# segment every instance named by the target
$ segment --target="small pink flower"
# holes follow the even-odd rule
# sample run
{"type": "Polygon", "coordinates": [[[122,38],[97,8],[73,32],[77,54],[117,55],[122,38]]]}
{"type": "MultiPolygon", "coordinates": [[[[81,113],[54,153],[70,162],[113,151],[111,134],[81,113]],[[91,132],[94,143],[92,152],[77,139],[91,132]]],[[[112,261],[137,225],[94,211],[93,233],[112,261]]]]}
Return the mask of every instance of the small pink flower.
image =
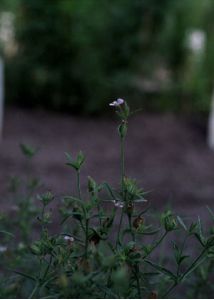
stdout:
{"type": "Polygon", "coordinates": [[[124,102],[124,100],[120,98],[116,99],[118,100],[111,102],[113,103],[108,104],[111,106],[113,106],[117,107],[123,104],[124,102]]]}

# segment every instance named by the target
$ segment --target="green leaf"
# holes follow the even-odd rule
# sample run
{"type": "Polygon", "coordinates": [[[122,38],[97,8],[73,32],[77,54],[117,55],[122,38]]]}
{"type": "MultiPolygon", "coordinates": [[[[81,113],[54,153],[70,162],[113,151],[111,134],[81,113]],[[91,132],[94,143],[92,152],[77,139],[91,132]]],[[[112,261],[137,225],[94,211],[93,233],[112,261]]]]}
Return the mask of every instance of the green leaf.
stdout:
{"type": "Polygon", "coordinates": [[[80,206],[84,208],[85,207],[85,203],[80,199],[72,196],[66,196],[65,195],[64,200],[70,200],[70,201],[78,203],[80,206]]]}
{"type": "Polygon", "coordinates": [[[182,217],[177,216],[177,219],[179,223],[183,228],[185,231],[189,231],[188,230],[186,226],[181,218],[182,217]]]}
{"type": "Polygon", "coordinates": [[[213,220],[214,220],[214,213],[208,205],[206,207],[208,210],[213,220]]]}
{"type": "Polygon", "coordinates": [[[108,183],[104,182],[102,185],[102,187],[106,189],[110,196],[111,198],[112,196],[112,200],[116,200],[120,201],[120,200],[113,189],[111,187],[108,183]]]}
{"type": "Polygon", "coordinates": [[[9,232],[4,230],[0,230],[0,233],[8,235],[12,237],[14,237],[14,235],[13,234],[9,232]]]}
{"type": "Polygon", "coordinates": [[[38,148],[35,148],[29,145],[21,143],[20,146],[20,148],[22,152],[26,157],[31,158],[38,152],[38,148]]]}
{"type": "Polygon", "coordinates": [[[189,234],[191,234],[195,233],[196,227],[197,229],[197,224],[195,223],[191,223],[190,227],[188,231],[189,231],[189,234]]]}
{"type": "Polygon", "coordinates": [[[176,282],[177,278],[171,271],[167,269],[162,266],[160,266],[148,260],[145,260],[146,264],[147,263],[161,273],[163,273],[168,276],[175,282],[176,282]]]}
{"type": "Polygon", "coordinates": [[[13,272],[26,278],[31,280],[36,281],[37,279],[33,277],[32,276],[22,272],[21,271],[11,270],[13,272]]]}
{"type": "Polygon", "coordinates": [[[181,278],[183,280],[189,275],[198,267],[202,264],[202,263],[207,257],[205,256],[203,257],[199,260],[197,262],[193,263],[191,267],[185,272],[181,278]]]}
{"type": "Polygon", "coordinates": [[[139,230],[136,230],[136,234],[147,235],[154,235],[160,231],[162,229],[160,228],[149,231],[143,231],[141,232],[139,227],[139,230]]]}
{"type": "Polygon", "coordinates": [[[85,160],[85,157],[83,153],[81,152],[83,151],[79,151],[78,156],[77,154],[76,160],[73,160],[72,156],[69,153],[65,152],[66,157],[68,161],[66,164],[66,165],[70,166],[76,170],[76,171],[80,170],[80,169],[83,164],[85,160]]]}

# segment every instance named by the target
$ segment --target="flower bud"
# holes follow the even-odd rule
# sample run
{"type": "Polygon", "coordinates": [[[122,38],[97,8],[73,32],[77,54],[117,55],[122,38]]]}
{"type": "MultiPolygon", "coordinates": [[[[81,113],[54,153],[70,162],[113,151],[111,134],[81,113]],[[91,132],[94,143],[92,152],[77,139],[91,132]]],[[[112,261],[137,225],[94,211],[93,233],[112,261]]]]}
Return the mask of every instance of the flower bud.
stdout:
{"type": "Polygon", "coordinates": [[[92,177],[88,176],[88,189],[89,193],[94,193],[95,192],[97,187],[96,183],[92,177]]]}
{"type": "Polygon", "coordinates": [[[171,231],[176,229],[177,227],[177,223],[175,219],[172,215],[169,215],[164,218],[164,222],[165,230],[167,231],[171,231]]]}
{"type": "Polygon", "coordinates": [[[143,217],[139,216],[133,221],[133,227],[137,229],[142,225],[143,225],[145,220],[144,219],[143,217]]]}
{"type": "Polygon", "coordinates": [[[38,195],[37,197],[43,204],[43,205],[47,206],[52,200],[53,202],[54,197],[52,193],[49,191],[41,195],[38,195]]]}
{"type": "Polygon", "coordinates": [[[206,243],[206,247],[209,247],[207,248],[214,246],[214,236],[212,236],[209,238],[208,239],[206,243]]]}
{"type": "Polygon", "coordinates": [[[35,243],[33,245],[32,244],[30,248],[31,250],[34,255],[38,255],[38,256],[42,254],[42,251],[40,246],[35,243]]]}

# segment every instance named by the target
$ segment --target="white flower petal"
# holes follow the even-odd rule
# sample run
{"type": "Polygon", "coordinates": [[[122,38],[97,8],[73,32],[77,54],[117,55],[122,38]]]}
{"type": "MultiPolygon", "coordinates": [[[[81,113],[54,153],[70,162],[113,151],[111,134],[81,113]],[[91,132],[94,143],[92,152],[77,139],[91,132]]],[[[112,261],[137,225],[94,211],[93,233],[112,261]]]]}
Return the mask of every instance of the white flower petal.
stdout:
{"type": "Polygon", "coordinates": [[[64,240],[71,242],[75,241],[74,240],[74,238],[70,236],[64,236],[64,240]]]}
{"type": "Polygon", "coordinates": [[[120,105],[124,103],[124,100],[120,98],[118,98],[117,101],[117,105],[120,105]]]}
{"type": "Polygon", "coordinates": [[[118,106],[117,102],[115,101],[114,101],[108,105],[112,106],[118,106]]]}
{"type": "Polygon", "coordinates": [[[111,106],[117,107],[121,105],[125,102],[123,99],[119,98],[117,100],[112,102],[113,103],[108,104],[111,106]]]}

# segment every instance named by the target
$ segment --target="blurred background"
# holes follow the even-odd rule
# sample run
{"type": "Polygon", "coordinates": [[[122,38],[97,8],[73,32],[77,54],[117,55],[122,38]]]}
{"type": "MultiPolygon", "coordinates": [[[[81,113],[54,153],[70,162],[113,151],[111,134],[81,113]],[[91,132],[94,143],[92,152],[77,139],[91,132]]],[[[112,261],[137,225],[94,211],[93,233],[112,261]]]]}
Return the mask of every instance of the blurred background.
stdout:
{"type": "Polygon", "coordinates": [[[19,142],[26,142],[41,149],[33,162],[33,173],[43,179],[44,186],[59,194],[70,192],[73,186],[71,171],[65,166],[64,152],[69,151],[75,155],[80,148],[87,155],[87,162],[82,176],[91,174],[97,180],[108,180],[115,185],[119,172],[119,146],[113,113],[108,104],[119,97],[127,100],[132,109],[142,108],[142,111],[131,119],[127,145],[127,174],[136,178],[145,189],[151,191],[149,195],[154,205],[161,206],[168,204],[179,209],[189,208],[192,214],[194,208],[199,210],[207,204],[212,204],[214,191],[214,154],[207,142],[213,89],[214,67],[214,0],[113,0],[0,0],[0,53],[4,66],[4,110],[3,137],[0,146],[0,195],[7,196],[7,184],[9,176],[15,174],[26,174],[26,166],[19,150],[19,142]]]}

